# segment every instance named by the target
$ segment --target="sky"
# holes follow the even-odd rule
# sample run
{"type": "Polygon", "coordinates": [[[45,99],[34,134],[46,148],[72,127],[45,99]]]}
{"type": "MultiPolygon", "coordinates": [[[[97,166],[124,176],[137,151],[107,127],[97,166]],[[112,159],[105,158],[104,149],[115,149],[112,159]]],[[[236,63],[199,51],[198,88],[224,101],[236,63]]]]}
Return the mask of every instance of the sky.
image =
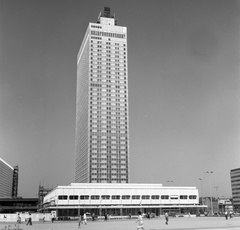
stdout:
{"type": "Polygon", "coordinates": [[[96,22],[100,11],[106,6],[111,7],[120,26],[127,26],[128,32],[129,117],[130,121],[130,183],[159,183],[165,186],[195,186],[199,189],[200,195],[209,196],[211,190],[214,197],[231,197],[230,169],[240,168],[240,86],[239,81],[240,65],[240,1],[234,0],[120,0],[18,0],[0,0],[0,157],[12,166],[19,165],[19,197],[37,197],[39,183],[51,189],[59,185],[67,185],[74,181],[76,90],[77,54],[89,22],[96,22]],[[212,174],[204,173],[213,170],[212,174]]]}

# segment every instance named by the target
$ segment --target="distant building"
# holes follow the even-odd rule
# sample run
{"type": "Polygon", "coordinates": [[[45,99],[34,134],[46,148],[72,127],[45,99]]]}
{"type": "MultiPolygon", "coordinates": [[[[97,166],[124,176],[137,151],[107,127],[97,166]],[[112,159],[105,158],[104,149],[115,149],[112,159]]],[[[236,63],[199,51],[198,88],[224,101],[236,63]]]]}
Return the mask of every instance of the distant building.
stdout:
{"type": "Polygon", "coordinates": [[[232,194],[232,198],[233,202],[234,210],[236,210],[240,211],[240,168],[236,168],[238,169],[232,169],[230,172],[231,182],[232,194]]]}
{"type": "Polygon", "coordinates": [[[111,13],[109,7],[104,7],[104,13],[100,13],[99,17],[96,23],[89,23],[77,57],[77,82],[76,105],[76,124],[75,147],[75,183],[129,183],[129,120],[128,97],[127,36],[127,28],[122,26],[118,26],[115,18],[111,13]]]}
{"type": "Polygon", "coordinates": [[[37,212],[38,198],[24,198],[19,197],[15,198],[0,198],[0,213],[8,213],[25,212],[37,212]]]}
{"type": "Polygon", "coordinates": [[[42,185],[39,185],[38,198],[38,210],[41,211],[42,211],[44,196],[46,196],[49,192],[53,190],[53,188],[46,188],[42,185]]]}
{"type": "Polygon", "coordinates": [[[18,180],[19,170],[18,166],[14,166],[13,173],[13,180],[12,193],[12,197],[17,197],[18,195],[18,180]]]}
{"type": "Polygon", "coordinates": [[[233,211],[233,204],[230,198],[222,198],[218,200],[219,210],[220,212],[224,213],[226,211],[233,211]]]}
{"type": "Polygon", "coordinates": [[[18,193],[18,166],[13,167],[11,166],[6,162],[2,159],[0,158],[0,198],[3,197],[17,197],[18,193]]]}

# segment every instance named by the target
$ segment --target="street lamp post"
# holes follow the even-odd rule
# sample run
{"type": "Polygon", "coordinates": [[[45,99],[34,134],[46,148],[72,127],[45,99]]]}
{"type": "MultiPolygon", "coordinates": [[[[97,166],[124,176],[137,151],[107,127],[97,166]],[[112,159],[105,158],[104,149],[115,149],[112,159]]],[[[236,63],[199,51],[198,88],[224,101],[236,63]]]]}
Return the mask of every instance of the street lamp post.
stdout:
{"type": "Polygon", "coordinates": [[[211,183],[211,179],[210,175],[214,172],[212,171],[206,171],[208,172],[204,172],[208,174],[209,178],[209,183],[210,195],[210,199],[211,205],[210,203],[211,207],[211,215],[213,215],[213,207],[212,196],[211,183]]]}
{"type": "Polygon", "coordinates": [[[202,200],[202,204],[204,204],[203,195],[202,182],[202,180],[204,179],[200,178],[199,179],[201,183],[201,195],[202,199],[200,200],[202,200]]]}
{"type": "Polygon", "coordinates": [[[222,205],[222,213],[226,212],[225,211],[224,204],[223,205],[224,200],[224,196],[222,196],[222,203],[221,201],[222,205]]]}
{"type": "Polygon", "coordinates": [[[218,191],[218,187],[220,186],[215,186],[214,188],[216,189],[216,193],[217,205],[217,212],[219,212],[219,204],[218,191]]]}
{"type": "Polygon", "coordinates": [[[218,200],[218,190],[219,186],[215,186],[214,188],[216,189],[216,197],[218,200]]]}

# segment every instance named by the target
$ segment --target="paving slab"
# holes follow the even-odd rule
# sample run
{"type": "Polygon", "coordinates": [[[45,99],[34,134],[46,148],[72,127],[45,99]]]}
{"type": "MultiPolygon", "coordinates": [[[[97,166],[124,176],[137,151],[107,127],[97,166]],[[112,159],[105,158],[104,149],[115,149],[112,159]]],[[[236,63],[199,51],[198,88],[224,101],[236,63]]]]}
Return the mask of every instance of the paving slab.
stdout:
{"type": "MultiPolygon", "coordinates": [[[[210,230],[240,230],[240,217],[235,217],[231,219],[226,220],[222,217],[193,217],[189,218],[169,218],[169,224],[166,226],[164,218],[156,218],[148,220],[149,219],[143,219],[144,223],[144,229],[147,230],[210,230]]],[[[78,228],[78,221],[55,221],[54,223],[48,222],[33,222],[33,225],[29,226],[24,223],[19,224],[19,230],[73,230],[77,229],[88,230],[128,230],[137,229],[136,219],[126,220],[111,220],[105,221],[101,220],[97,221],[88,221],[87,225],[82,224],[80,228],[78,228]]],[[[18,226],[14,223],[0,223],[0,230],[7,229],[14,230],[18,229],[18,226]]]]}

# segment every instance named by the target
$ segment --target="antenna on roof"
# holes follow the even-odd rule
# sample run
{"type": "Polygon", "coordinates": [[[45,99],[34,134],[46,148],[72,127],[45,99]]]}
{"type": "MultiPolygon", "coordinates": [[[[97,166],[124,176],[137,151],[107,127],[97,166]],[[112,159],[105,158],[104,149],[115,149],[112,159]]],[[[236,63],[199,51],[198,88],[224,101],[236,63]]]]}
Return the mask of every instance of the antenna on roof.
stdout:
{"type": "Polygon", "coordinates": [[[114,12],[113,17],[115,20],[115,25],[117,25],[117,20],[115,14],[114,12]]]}
{"type": "Polygon", "coordinates": [[[98,16],[97,23],[100,23],[101,11],[100,12],[98,16]]]}

